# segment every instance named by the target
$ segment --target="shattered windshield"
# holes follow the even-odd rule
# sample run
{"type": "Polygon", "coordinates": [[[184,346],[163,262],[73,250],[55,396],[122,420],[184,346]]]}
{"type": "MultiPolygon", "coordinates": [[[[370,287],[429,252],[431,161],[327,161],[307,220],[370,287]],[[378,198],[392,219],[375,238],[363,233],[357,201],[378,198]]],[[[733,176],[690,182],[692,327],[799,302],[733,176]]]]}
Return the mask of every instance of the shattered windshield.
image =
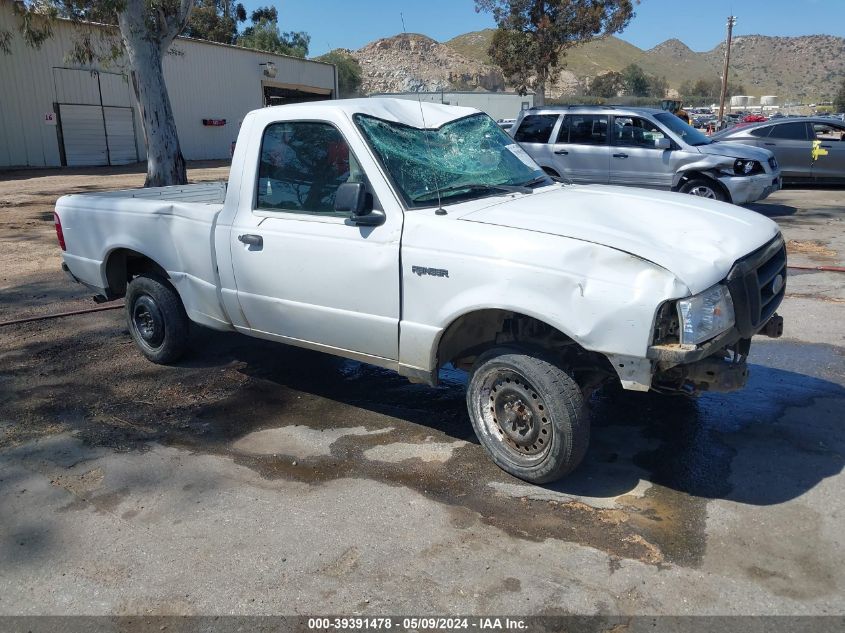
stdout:
{"type": "Polygon", "coordinates": [[[357,113],[354,119],[372,148],[388,172],[408,207],[428,207],[438,203],[438,192],[442,200],[463,200],[552,183],[529,155],[486,114],[477,114],[452,121],[436,129],[422,129],[357,113]]]}

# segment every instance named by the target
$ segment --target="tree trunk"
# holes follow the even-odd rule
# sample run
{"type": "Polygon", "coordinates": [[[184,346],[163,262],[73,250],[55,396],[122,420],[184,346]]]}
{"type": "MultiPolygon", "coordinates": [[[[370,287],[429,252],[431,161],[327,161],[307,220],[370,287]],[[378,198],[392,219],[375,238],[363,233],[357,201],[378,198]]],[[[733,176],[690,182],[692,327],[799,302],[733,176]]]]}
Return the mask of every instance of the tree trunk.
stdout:
{"type": "Polygon", "coordinates": [[[135,95],[140,107],[147,157],[147,172],[145,187],[187,184],[186,163],[181,150],[170,101],[165,83],[162,64],[163,58],[173,39],[148,32],[143,0],[127,0],[125,10],[119,14],[119,25],[132,73],[132,81],[135,95]]]}
{"type": "Polygon", "coordinates": [[[534,105],[538,107],[545,106],[546,102],[545,95],[545,79],[537,78],[535,82],[534,88],[535,92],[534,101],[534,105]]]}

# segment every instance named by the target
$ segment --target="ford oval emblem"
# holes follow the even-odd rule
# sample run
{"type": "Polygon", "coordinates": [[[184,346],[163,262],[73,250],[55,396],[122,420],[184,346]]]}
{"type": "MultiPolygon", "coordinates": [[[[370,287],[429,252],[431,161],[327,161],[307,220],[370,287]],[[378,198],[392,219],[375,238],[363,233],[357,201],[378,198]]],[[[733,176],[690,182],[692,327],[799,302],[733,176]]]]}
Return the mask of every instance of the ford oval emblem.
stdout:
{"type": "Polygon", "coordinates": [[[784,285],[784,281],[783,276],[779,274],[774,279],[771,286],[773,295],[776,295],[780,292],[784,285]]]}

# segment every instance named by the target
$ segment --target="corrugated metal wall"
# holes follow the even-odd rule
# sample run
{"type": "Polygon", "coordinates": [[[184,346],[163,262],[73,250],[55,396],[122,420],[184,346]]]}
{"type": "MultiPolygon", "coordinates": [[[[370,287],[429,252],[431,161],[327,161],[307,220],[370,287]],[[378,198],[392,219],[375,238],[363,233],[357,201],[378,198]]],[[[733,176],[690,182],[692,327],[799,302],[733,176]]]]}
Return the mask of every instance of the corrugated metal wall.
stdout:
{"type": "MultiPolygon", "coordinates": [[[[138,155],[144,159],[143,134],[139,115],[126,70],[119,67],[94,68],[101,71],[99,90],[90,73],[82,73],[65,62],[65,55],[71,48],[77,27],[67,22],[55,23],[53,36],[36,50],[26,46],[17,31],[17,21],[7,0],[0,0],[0,27],[12,32],[11,55],[0,54],[0,167],[62,165],[57,126],[46,123],[44,116],[55,111],[55,103],[99,105],[100,89],[104,106],[131,106],[134,113],[135,141],[138,155]]],[[[262,80],[269,81],[263,74],[262,62],[273,61],[278,72],[271,85],[335,94],[334,66],[281,56],[180,38],[173,47],[177,54],[165,56],[164,65],[165,76],[184,155],[188,160],[228,158],[232,141],[236,138],[239,124],[247,112],[263,106],[262,80]],[[202,119],[227,119],[224,127],[205,127],[202,119]]],[[[120,156],[127,156],[127,139],[119,134],[120,156]]],[[[115,122],[120,115],[106,107],[106,119],[115,122]]],[[[102,32],[99,27],[91,27],[96,37],[102,32]]]]}

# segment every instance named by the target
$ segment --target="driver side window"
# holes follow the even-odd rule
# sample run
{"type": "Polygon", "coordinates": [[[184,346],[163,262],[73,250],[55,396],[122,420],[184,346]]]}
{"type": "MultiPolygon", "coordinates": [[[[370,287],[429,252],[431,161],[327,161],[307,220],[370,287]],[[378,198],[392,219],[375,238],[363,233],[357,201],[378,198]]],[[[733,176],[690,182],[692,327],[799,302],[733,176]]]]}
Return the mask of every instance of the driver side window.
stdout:
{"type": "Polygon", "coordinates": [[[665,137],[663,131],[654,124],[647,120],[637,117],[614,117],[614,144],[618,146],[650,148],[655,150],[655,141],[665,137]]]}
{"type": "Polygon", "coordinates": [[[339,185],[348,182],[364,182],[364,175],[340,132],[333,126],[327,123],[305,122],[281,122],[272,124],[265,129],[262,140],[258,178],[256,209],[345,216],[347,213],[336,213],[334,209],[335,196],[339,185]]]}
{"type": "Polygon", "coordinates": [[[845,128],[832,124],[828,124],[814,123],[812,126],[814,133],[814,139],[827,142],[832,141],[845,141],[845,128]]]}

